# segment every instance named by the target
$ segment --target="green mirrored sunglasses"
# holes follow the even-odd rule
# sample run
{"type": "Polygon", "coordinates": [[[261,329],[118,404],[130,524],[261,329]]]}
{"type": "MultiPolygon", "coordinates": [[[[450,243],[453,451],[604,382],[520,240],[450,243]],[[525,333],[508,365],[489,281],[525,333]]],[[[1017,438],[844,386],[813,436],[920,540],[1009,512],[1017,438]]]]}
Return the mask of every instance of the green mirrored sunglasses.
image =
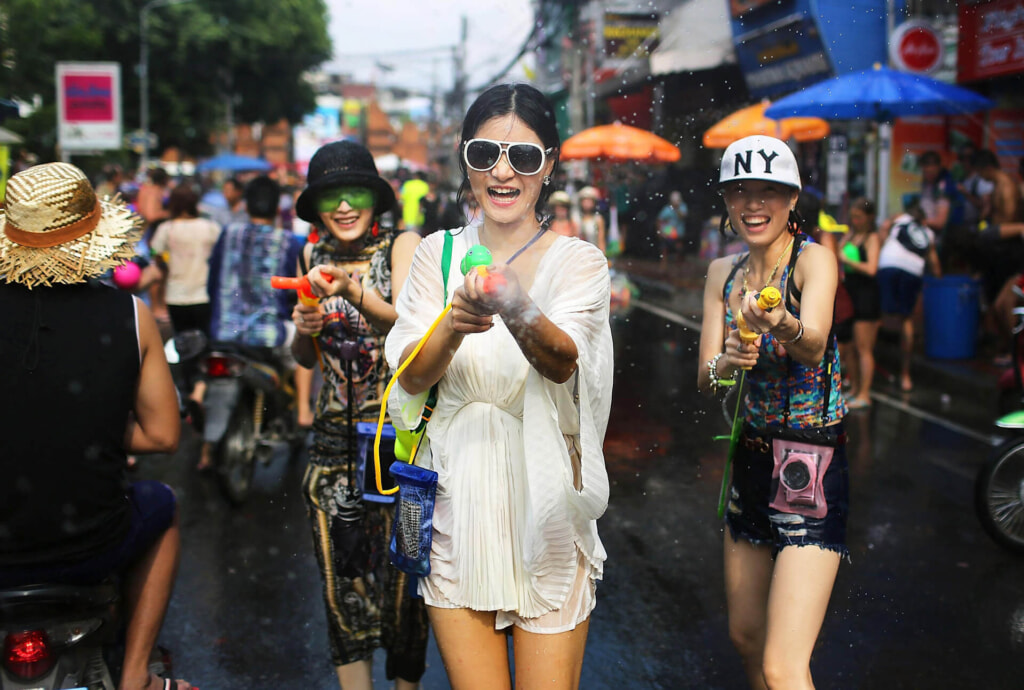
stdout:
{"type": "Polygon", "coordinates": [[[362,187],[340,187],[327,189],[321,192],[318,198],[318,211],[322,213],[330,213],[336,210],[344,200],[352,209],[363,210],[374,207],[375,201],[374,194],[371,189],[362,187]]]}

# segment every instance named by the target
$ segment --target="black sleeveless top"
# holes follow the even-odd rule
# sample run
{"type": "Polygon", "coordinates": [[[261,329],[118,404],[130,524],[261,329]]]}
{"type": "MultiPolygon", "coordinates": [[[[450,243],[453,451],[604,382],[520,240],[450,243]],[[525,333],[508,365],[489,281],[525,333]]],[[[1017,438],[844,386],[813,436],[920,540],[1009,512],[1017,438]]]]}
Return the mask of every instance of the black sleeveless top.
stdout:
{"type": "Polygon", "coordinates": [[[0,491],[0,566],[79,560],[106,550],[125,538],[130,522],[126,475],[124,437],[140,371],[140,357],[134,300],[128,292],[85,284],[28,289],[20,285],[0,284],[0,491]]]}

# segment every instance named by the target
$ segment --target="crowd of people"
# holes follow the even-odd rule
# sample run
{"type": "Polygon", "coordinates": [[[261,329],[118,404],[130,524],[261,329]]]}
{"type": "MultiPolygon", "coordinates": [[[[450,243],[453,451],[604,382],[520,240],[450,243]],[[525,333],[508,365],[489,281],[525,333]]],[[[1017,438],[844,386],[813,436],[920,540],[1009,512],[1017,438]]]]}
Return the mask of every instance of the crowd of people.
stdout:
{"type": "MultiPolygon", "coordinates": [[[[373,651],[386,650],[386,674],[399,688],[416,689],[425,670],[428,636],[433,631],[452,688],[511,687],[510,636],[517,687],[577,688],[606,554],[596,527],[610,494],[602,447],[610,409],[613,356],[609,318],[615,283],[608,258],[621,252],[627,237],[614,214],[614,194],[560,175],[555,111],[542,93],[526,84],[503,84],[484,91],[467,111],[459,140],[460,187],[454,195],[425,172],[381,176],[367,147],[351,141],[330,142],[316,152],[301,183],[252,172],[213,185],[153,168],[138,186],[112,165],[93,183],[76,167],[56,162],[21,170],[8,183],[0,240],[1,392],[24,403],[0,421],[7,463],[31,455],[38,462],[4,468],[18,478],[0,490],[0,585],[45,579],[87,583],[117,573],[126,585],[129,614],[121,687],[130,690],[192,686],[151,675],[147,667],[167,606],[181,548],[173,491],[158,482],[125,481],[133,454],[175,451],[180,435],[179,406],[161,343],[170,333],[201,329],[209,338],[261,349],[295,379],[297,423],[309,431],[308,462],[302,482],[312,545],[321,576],[330,658],[344,690],[371,688],[373,651]],[[366,500],[351,425],[377,421],[384,410],[397,430],[421,439],[412,460],[434,482],[425,571],[389,563],[396,512],[391,503],[366,500]],[[305,276],[318,300],[309,304],[269,285],[271,275],[305,276]],[[459,265],[482,246],[492,260],[484,269],[459,265]],[[128,284],[116,279],[115,269],[132,260],[142,269],[128,284]],[[44,431],[53,414],[68,422],[59,438],[44,431]],[[49,511],[33,492],[43,485],[59,511],[49,511]],[[70,379],[76,385],[56,402],[50,392],[70,379]],[[323,384],[312,398],[316,372],[323,384]]],[[[870,406],[876,341],[883,317],[898,321],[903,354],[899,386],[911,391],[910,357],[924,273],[963,270],[980,274],[995,323],[1008,286],[1020,285],[1020,192],[987,150],[962,150],[956,174],[945,170],[934,152],[921,155],[922,192],[905,198],[902,213],[882,220],[870,200],[854,199],[843,231],[824,214],[786,142],[758,135],[726,148],[720,165],[721,234],[745,247],[711,262],[707,270],[697,383],[710,396],[747,386],[724,511],[724,570],[730,631],[752,688],[811,687],[809,663],[846,545],[849,491],[843,420],[848,411],[870,406]]],[[[653,220],[661,270],[670,271],[684,251],[689,210],[681,193],[671,192],[653,220]]],[[[207,396],[203,376],[188,371],[188,402],[200,419],[207,396]]],[[[203,444],[198,470],[215,464],[210,443],[203,444]]]]}
{"type": "MultiPolygon", "coordinates": [[[[62,162],[33,166],[11,177],[2,217],[3,390],[26,389],[22,414],[5,418],[3,432],[25,442],[5,449],[4,463],[32,455],[31,471],[4,465],[12,480],[0,492],[0,585],[49,580],[83,584],[118,575],[128,588],[129,620],[121,689],[192,688],[149,672],[148,665],[166,609],[181,550],[173,491],[159,482],[127,481],[131,453],[174,452],[180,436],[178,401],[161,343],[170,333],[199,329],[211,339],[259,348],[295,374],[296,416],[311,432],[303,487],[316,559],[321,571],[330,653],[342,689],[371,688],[373,652],[387,650],[386,675],[401,688],[416,688],[425,669],[429,623],[454,688],[500,687],[512,681],[505,636],[510,628],[519,684],[576,688],[605,554],[595,527],[609,496],[601,444],[609,415],[612,356],[605,226],[593,187],[580,190],[579,223],[552,233],[548,208],[558,167],[559,137],[550,102],[527,85],[500,85],[483,93],[467,113],[460,143],[462,187],[446,204],[425,174],[401,182],[381,177],[367,148],[350,140],[327,144],[314,154],[302,189],[290,190],[263,173],[228,179],[214,192],[192,179],[175,180],[156,167],[137,188],[114,166],[92,185],[80,169],[62,162]],[[395,507],[367,500],[354,479],[353,420],[376,423],[389,377],[406,364],[389,410],[401,430],[407,403],[429,388],[438,392],[417,464],[439,475],[429,574],[418,578],[393,566],[387,558],[395,507]],[[46,422],[39,397],[70,378],[82,385],[58,404],[67,434],[22,433],[46,422]],[[270,286],[271,275],[306,276],[319,299],[310,305],[270,286]],[[491,250],[489,274],[456,268],[475,244],[491,250]],[[451,310],[414,362],[410,353],[446,302],[451,310]],[[315,368],[324,382],[311,405],[309,380],[315,368]],[[132,281],[117,272],[129,262],[141,267],[132,281]],[[45,484],[50,501],[32,494],[45,484]]],[[[205,402],[203,376],[192,370],[187,384],[191,407],[200,412],[205,402]]],[[[214,463],[211,446],[204,443],[199,470],[214,463]]]]}

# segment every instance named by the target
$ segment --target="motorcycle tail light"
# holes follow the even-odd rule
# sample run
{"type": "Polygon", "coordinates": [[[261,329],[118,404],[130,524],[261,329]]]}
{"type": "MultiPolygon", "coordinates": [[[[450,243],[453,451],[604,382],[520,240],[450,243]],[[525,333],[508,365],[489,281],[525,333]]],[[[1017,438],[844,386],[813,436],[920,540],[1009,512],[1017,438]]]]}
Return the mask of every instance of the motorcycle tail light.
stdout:
{"type": "Polygon", "coordinates": [[[239,375],[241,368],[240,362],[230,357],[219,355],[212,355],[207,357],[201,368],[204,374],[211,378],[219,378],[234,377],[239,375]]]}
{"type": "Polygon", "coordinates": [[[4,643],[4,666],[8,672],[22,679],[33,679],[43,675],[51,669],[55,662],[55,657],[49,643],[48,635],[42,630],[31,630],[17,633],[11,633],[6,636],[4,643]]]}

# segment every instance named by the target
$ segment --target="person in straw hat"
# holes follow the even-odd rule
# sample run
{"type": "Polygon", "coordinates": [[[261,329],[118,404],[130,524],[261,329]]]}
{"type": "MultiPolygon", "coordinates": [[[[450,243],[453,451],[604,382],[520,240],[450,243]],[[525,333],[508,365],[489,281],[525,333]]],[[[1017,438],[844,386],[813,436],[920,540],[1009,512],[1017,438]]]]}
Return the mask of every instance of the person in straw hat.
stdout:
{"type": "Polygon", "coordinates": [[[7,402],[0,427],[0,587],[46,581],[86,584],[120,573],[125,584],[127,632],[120,689],[192,688],[188,683],[159,678],[148,671],[148,662],[161,626],[176,573],[180,547],[175,498],[170,488],[157,481],[126,482],[127,453],[170,453],[176,449],[181,431],[176,394],[156,323],[149,309],[131,294],[102,285],[94,279],[132,258],[142,222],[118,198],[99,200],[83,171],[66,163],[51,163],[28,168],[9,179],[0,223],[0,397],[7,402]]]}
{"type": "Polygon", "coordinates": [[[552,193],[548,201],[548,205],[552,210],[552,216],[549,227],[553,232],[570,237],[579,237],[580,233],[576,222],[570,217],[571,199],[568,193],[562,190],[558,190],[552,193]]]}

